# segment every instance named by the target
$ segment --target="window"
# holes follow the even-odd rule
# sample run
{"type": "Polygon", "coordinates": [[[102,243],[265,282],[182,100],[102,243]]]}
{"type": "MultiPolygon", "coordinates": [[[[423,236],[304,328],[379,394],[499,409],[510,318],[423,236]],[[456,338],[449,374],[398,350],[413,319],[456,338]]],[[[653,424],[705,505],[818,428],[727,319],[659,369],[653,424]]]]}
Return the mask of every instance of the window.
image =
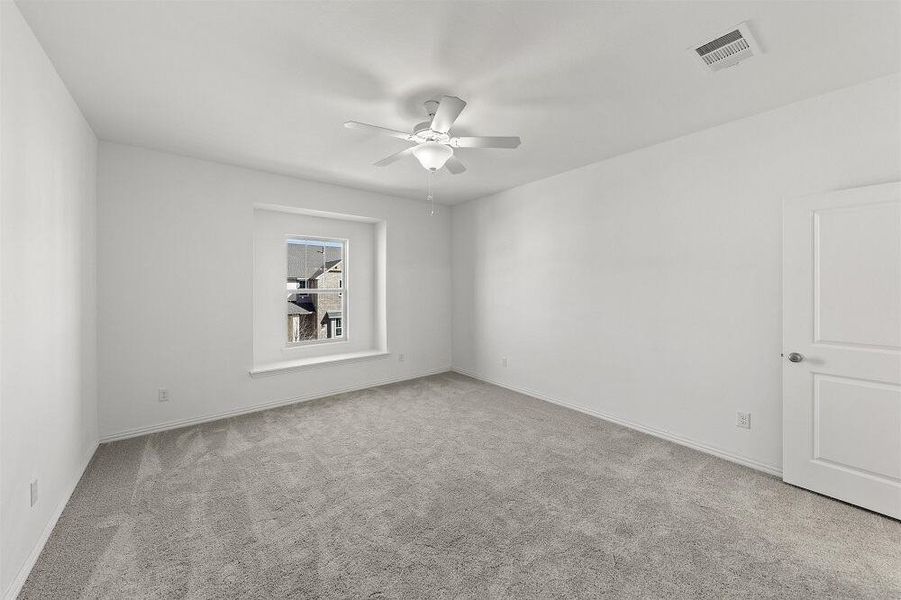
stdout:
{"type": "Polygon", "coordinates": [[[344,313],[347,293],[346,278],[346,241],[315,238],[288,238],[287,243],[287,273],[286,296],[287,342],[291,346],[332,340],[345,339],[344,313]]]}
{"type": "Polygon", "coordinates": [[[266,204],[253,207],[253,317],[252,330],[253,352],[253,372],[272,372],[341,360],[372,352],[381,355],[387,351],[386,273],[387,223],[359,215],[353,216],[266,204]]]}

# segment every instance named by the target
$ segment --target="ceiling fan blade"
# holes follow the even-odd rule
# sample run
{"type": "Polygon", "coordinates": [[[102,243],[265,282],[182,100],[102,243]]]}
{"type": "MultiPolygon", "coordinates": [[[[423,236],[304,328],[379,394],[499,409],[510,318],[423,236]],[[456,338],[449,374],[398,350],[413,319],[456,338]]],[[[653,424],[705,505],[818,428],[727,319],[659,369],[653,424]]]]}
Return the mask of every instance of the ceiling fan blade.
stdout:
{"type": "Polygon", "coordinates": [[[458,174],[462,173],[467,170],[465,166],[456,156],[451,156],[444,165],[450,173],[454,174],[458,174]]]}
{"type": "Polygon", "coordinates": [[[466,105],[466,102],[455,96],[443,96],[432,120],[430,128],[436,132],[447,133],[466,105]]]}
{"type": "Polygon", "coordinates": [[[449,144],[454,147],[463,148],[505,148],[509,149],[516,148],[520,145],[521,141],[518,136],[486,136],[482,137],[454,137],[449,140],[449,144]]]}
{"type": "Polygon", "coordinates": [[[348,121],[343,124],[346,128],[372,131],[408,141],[416,141],[412,134],[396,130],[381,127],[369,124],[353,121],[348,121]]]}
{"type": "Polygon", "coordinates": [[[413,151],[417,146],[413,146],[406,149],[393,154],[386,157],[375,163],[374,162],[374,166],[383,167],[393,163],[398,160],[405,157],[405,156],[412,155],[413,151]]]}

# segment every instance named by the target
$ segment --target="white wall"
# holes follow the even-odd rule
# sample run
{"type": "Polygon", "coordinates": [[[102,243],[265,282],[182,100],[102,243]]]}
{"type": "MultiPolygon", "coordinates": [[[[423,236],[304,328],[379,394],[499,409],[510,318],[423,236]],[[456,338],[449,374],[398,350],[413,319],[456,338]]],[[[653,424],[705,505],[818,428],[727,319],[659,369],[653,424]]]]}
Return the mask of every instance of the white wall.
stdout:
{"type": "Polygon", "coordinates": [[[544,397],[693,441],[777,471],[781,466],[781,211],[783,199],[811,193],[901,179],[901,80],[893,76],[835,92],[581,168],[453,208],[454,368],[544,397]],[[752,430],[735,428],[736,410],[752,412],[752,430]],[[501,367],[501,356],[508,357],[508,368],[501,367]]]}
{"type": "Polygon", "coordinates": [[[56,519],[97,443],[95,288],[95,167],[97,140],[13,2],[1,2],[2,64],[0,75],[0,282],[0,347],[0,531],[0,597],[13,594],[56,519]],[[29,482],[36,477],[39,482],[39,503],[29,508],[29,482]]]}
{"type": "Polygon", "coordinates": [[[450,367],[450,220],[447,214],[429,217],[427,204],[126,146],[101,142],[98,161],[99,259],[99,373],[101,436],[110,437],[279,402],[312,397],[445,370],[450,367]],[[253,378],[247,374],[253,365],[253,204],[260,203],[357,215],[387,221],[387,256],[388,346],[393,355],[253,378]],[[157,403],[157,389],[169,388],[171,401],[157,403]],[[398,352],[406,354],[406,362],[398,362],[398,352]]]}

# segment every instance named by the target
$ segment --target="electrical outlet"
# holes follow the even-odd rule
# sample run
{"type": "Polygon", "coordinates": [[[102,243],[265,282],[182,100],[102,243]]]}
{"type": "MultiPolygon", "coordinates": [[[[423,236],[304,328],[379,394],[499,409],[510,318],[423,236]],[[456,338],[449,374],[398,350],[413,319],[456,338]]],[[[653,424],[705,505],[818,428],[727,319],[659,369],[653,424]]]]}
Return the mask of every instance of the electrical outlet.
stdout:
{"type": "Polygon", "coordinates": [[[164,388],[158,388],[158,402],[169,402],[170,398],[168,389],[164,388]]]}
{"type": "Polygon", "coordinates": [[[503,357],[502,356],[501,361],[502,366],[506,368],[508,366],[508,362],[507,357],[503,357]]]}
{"type": "Polygon", "coordinates": [[[401,362],[405,362],[405,355],[404,353],[400,353],[398,356],[398,361],[401,362]]]}
{"type": "Polygon", "coordinates": [[[736,418],[736,426],[740,428],[751,429],[751,414],[749,413],[738,411],[736,418]]]}
{"type": "Polygon", "coordinates": [[[30,491],[30,506],[35,506],[38,500],[38,480],[36,479],[30,482],[29,493],[30,491]]]}

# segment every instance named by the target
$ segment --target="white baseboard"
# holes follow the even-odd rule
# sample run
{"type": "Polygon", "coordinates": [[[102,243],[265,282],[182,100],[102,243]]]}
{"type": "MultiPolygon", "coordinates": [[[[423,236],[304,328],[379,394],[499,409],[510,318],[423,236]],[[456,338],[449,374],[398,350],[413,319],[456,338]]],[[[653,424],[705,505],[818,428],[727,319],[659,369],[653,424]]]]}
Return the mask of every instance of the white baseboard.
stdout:
{"type": "Polygon", "coordinates": [[[452,367],[453,371],[461,374],[551,403],[569,408],[583,413],[684,446],[781,478],[783,473],[781,468],[763,463],[745,456],[740,455],[676,434],[663,430],[604,413],[568,402],[557,399],[535,391],[507,384],[458,367],[452,367]]]}
{"type": "Polygon", "coordinates": [[[80,468],[77,473],[68,484],[65,494],[56,507],[49,520],[25,561],[20,568],[16,576],[2,595],[3,600],[13,600],[17,597],[21,590],[52,532],[57,522],[98,447],[100,442],[94,442],[84,457],[80,468]]]}
{"type": "Polygon", "coordinates": [[[403,376],[372,381],[366,383],[299,396],[271,401],[209,414],[170,421],[129,429],[114,433],[101,436],[100,443],[106,443],[203,423],[298,403],[379,386],[447,372],[451,370],[450,366],[403,376]]]}

